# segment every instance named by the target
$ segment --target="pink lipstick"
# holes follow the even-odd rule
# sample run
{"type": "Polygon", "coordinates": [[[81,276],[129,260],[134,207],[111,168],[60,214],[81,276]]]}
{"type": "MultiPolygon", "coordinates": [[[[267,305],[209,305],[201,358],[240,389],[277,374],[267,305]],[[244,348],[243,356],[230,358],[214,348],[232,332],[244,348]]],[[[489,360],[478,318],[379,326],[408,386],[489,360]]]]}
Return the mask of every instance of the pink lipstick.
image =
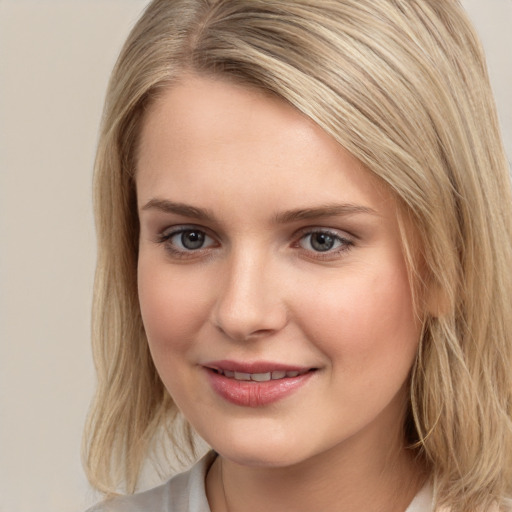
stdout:
{"type": "Polygon", "coordinates": [[[259,362],[245,363],[225,360],[210,362],[204,365],[211,385],[214,391],[226,400],[236,405],[248,407],[260,407],[273,403],[290,395],[307,382],[316,370],[316,368],[293,366],[269,362],[259,362]]]}

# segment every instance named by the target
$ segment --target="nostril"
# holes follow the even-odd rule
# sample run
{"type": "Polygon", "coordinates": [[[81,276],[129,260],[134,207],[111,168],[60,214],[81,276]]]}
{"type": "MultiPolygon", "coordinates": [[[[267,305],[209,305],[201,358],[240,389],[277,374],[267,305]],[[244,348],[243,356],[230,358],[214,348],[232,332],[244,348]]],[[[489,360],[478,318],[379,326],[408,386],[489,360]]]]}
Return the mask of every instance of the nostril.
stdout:
{"type": "Polygon", "coordinates": [[[275,328],[259,328],[253,329],[252,327],[257,321],[250,321],[244,322],[240,320],[236,321],[232,319],[228,320],[224,319],[224,321],[216,321],[215,326],[216,330],[230,339],[237,341],[249,341],[263,338],[270,337],[280,330],[286,323],[286,321],[275,323],[275,328]]]}

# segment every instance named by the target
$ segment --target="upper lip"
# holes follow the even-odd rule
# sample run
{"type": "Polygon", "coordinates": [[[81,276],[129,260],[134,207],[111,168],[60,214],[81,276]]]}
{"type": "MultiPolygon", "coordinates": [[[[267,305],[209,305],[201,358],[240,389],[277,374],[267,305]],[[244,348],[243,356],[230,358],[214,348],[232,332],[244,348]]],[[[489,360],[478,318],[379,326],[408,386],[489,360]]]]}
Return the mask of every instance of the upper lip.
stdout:
{"type": "Polygon", "coordinates": [[[239,372],[240,373],[257,374],[266,373],[274,371],[283,371],[287,372],[294,371],[303,372],[314,368],[308,366],[292,365],[268,361],[261,361],[245,362],[229,360],[222,360],[220,361],[213,361],[203,364],[204,367],[216,370],[239,372]]]}

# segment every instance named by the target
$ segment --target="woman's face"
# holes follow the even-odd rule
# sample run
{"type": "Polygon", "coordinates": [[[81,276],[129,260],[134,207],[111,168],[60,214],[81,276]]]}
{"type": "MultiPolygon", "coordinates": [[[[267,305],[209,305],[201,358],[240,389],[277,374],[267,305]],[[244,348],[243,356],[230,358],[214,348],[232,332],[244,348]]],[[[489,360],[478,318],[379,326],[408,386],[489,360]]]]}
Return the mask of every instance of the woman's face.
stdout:
{"type": "Polygon", "coordinates": [[[389,439],[396,439],[401,430],[407,394],[407,379],[416,354],[420,327],[414,311],[396,216],[396,204],[389,192],[353,157],[310,120],[280,100],[251,89],[219,80],[188,76],[161,96],[148,112],[142,130],[136,182],[141,229],[138,278],[141,309],[150,349],[159,375],[178,406],[202,437],[217,451],[230,460],[249,465],[284,466],[306,461],[313,457],[362,445],[375,456],[375,450],[389,449],[389,439]]]}

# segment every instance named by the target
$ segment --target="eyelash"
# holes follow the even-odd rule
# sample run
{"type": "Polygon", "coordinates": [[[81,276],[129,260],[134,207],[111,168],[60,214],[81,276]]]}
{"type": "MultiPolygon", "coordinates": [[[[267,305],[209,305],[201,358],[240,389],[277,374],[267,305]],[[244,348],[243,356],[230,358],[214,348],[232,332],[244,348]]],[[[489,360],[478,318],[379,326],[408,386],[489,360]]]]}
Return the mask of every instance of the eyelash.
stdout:
{"type": "Polygon", "coordinates": [[[325,260],[334,259],[349,250],[354,246],[354,240],[346,236],[342,236],[339,232],[324,228],[310,228],[304,230],[298,234],[299,238],[292,246],[298,248],[302,247],[300,242],[306,240],[309,236],[309,246],[312,242],[311,238],[316,234],[323,235],[331,238],[338,246],[334,249],[330,248],[325,251],[316,251],[313,249],[303,249],[309,254],[315,254],[314,258],[318,260],[325,260]]]}
{"type": "MultiPolygon", "coordinates": [[[[322,228],[307,228],[295,235],[298,239],[292,244],[292,247],[301,249],[311,258],[319,260],[325,260],[334,259],[350,249],[354,246],[354,239],[344,236],[333,230],[322,228]],[[309,244],[311,247],[312,242],[311,238],[316,234],[323,235],[330,238],[337,247],[335,249],[329,248],[324,251],[303,248],[301,243],[309,237],[309,244]],[[313,258],[310,254],[314,254],[313,258]]],[[[212,236],[208,235],[207,231],[193,226],[180,226],[170,231],[166,230],[160,233],[156,242],[165,246],[166,251],[174,258],[182,259],[199,257],[206,251],[218,244],[212,236]],[[196,249],[178,248],[170,241],[176,236],[184,234],[188,232],[202,234],[205,238],[205,240],[209,239],[215,243],[205,247],[200,247],[196,249]]]]}
{"type": "Polygon", "coordinates": [[[170,231],[166,230],[159,234],[157,241],[157,243],[164,245],[166,250],[175,258],[182,258],[182,259],[200,256],[205,251],[209,249],[209,247],[205,248],[201,247],[197,249],[178,249],[171,241],[173,237],[189,232],[194,233],[200,233],[214,242],[214,237],[209,236],[205,230],[192,226],[180,226],[170,231]]]}

